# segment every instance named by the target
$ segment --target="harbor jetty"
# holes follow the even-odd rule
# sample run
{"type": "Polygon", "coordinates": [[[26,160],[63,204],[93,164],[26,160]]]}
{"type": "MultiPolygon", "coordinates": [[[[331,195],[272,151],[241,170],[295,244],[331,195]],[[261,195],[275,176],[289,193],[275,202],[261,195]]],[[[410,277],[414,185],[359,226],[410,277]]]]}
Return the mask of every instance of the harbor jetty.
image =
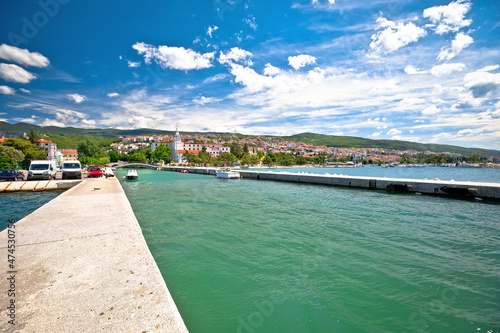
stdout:
{"type": "MultiPolygon", "coordinates": [[[[238,170],[242,179],[243,178],[259,180],[280,181],[299,183],[348,187],[355,188],[363,188],[371,190],[387,190],[402,193],[412,193],[445,196],[459,198],[472,198],[500,200],[500,183],[475,182],[432,179],[408,179],[398,178],[354,176],[330,174],[318,174],[301,172],[297,173],[287,172],[244,170],[238,170]]],[[[216,168],[206,167],[195,167],[191,168],[185,167],[168,167],[161,170],[178,171],[186,170],[190,173],[194,173],[212,175],[216,174],[216,168]]]]}
{"type": "Polygon", "coordinates": [[[79,184],[83,180],[46,180],[42,181],[14,181],[0,182],[0,193],[7,192],[13,192],[26,191],[31,192],[48,191],[67,190],[79,184]]]}
{"type": "Polygon", "coordinates": [[[187,332],[186,327],[146,243],[137,220],[118,180],[113,178],[87,179],[67,191],[16,223],[14,229],[6,229],[0,233],[0,248],[5,257],[0,266],[4,275],[0,280],[0,288],[4,294],[0,306],[1,330],[7,332],[187,332]],[[14,239],[15,247],[13,266],[7,260],[7,240],[14,239]],[[15,290],[8,297],[7,290],[15,290]],[[9,304],[14,304],[12,309],[6,309],[9,304]],[[11,317],[16,325],[8,323],[11,317]]]}

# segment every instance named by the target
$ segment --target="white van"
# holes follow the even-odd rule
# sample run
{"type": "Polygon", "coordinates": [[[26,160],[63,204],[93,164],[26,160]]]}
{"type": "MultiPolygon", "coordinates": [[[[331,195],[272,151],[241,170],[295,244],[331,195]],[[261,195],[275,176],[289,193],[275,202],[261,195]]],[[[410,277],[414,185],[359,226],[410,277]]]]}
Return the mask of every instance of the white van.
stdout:
{"type": "Polygon", "coordinates": [[[62,167],[62,179],[74,178],[81,179],[82,175],[81,165],[79,161],[77,160],[68,160],[63,162],[62,167]]]}
{"type": "Polygon", "coordinates": [[[55,179],[57,170],[55,161],[43,160],[32,160],[28,172],[28,180],[39,179],[55,179]]]}

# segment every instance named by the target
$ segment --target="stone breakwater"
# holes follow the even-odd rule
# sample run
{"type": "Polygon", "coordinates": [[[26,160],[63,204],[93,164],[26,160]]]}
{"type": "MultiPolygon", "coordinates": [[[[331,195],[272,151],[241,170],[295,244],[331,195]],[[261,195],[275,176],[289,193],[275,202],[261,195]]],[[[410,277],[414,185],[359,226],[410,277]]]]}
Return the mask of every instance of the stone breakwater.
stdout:
{"type": "Polygon", "coordinates": [[[11,236],[8,228],[0,233],[1,272],[0,289],[4,293],[0,299],[0,331],[16,332],[188,332],[143,236],[141,229],[117,178],[88,179],[67,191],[26,217],[14,224],[15,260],[12,268],[7,260],[11,236]],[[12,299],[15,305],[15,325],[8,323],[10,311],[8,307],[12,299]],[[14,274],[15,295],[7,296],[11,283],[7,278],[14,274]]]}
{"type": "Polygon", "coordinates": [[[39,191],[62,190],[67,190],[77,185],[83,181],[81,180],[48,180],[44,181],[16,181],[0,182],[0,193],[7,192],[14,192],[25,191],[34,192],[39,191]]]}

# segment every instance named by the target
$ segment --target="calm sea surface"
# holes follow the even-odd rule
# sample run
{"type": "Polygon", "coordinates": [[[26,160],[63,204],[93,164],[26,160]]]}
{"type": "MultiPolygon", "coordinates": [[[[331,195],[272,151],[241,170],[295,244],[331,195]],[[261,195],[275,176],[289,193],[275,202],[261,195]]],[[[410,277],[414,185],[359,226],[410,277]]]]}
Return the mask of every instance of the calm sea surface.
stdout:
{"type": "MultiPolygon", "coordinates": [[[[250,180],[221,180],[211,176],[139,169],[139,181],[121,182],[143,230],[146,240],[190,332],[490,332],[500,332],[500,204],[486,201],[473,201],[323,186],[250,180]]],[[[498,171],[471,169],[471,178],[461,179],[470,169],[463,169],[452,175],[440,174],[442,168],[431,168],[436,173],[415,177],[413,167],[406,177],[468,180],[499,181],[498,171]]],[[[331,168],[332,173],[365,172],[365,168],[340,170],[331,168]]],[[[386,172],[394,169],[373,168],[374,172],[386,172]]],[[[404,177],[407,169],[402,168],[398,177],[404,177]]],[[[120,179],[127,171],[116,171],[120,179]]]]}
{"type": "Polygon", "coordinates": [[[17,221],[28,215],[63,192],[61,191],[51,191],[49,192],[24,192],[4,193],[0,194],[0,231],[5,229],[8,225],[8,220],[13,219],[17,221]]]}

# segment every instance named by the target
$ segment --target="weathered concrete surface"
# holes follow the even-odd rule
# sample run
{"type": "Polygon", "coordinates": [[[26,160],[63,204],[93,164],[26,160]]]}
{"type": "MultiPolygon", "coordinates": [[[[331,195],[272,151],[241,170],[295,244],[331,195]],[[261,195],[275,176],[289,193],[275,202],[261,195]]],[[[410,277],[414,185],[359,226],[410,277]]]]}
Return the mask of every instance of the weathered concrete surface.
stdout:
{"type": "Polygon", "coordinates": [[[39,191],[62,190],[66,190],[71,188],[79,184],[83,180],[43,180],[39,181],[16,181],[0,182],[0,193],[5,192],[31,191],[39,191]]]}
{"type": "Polygon", "coordinates": [[[500,199],[500,183],[469,182],[457,181],[446,181],[437,179],[433,180],[407,179],[338,175],[324,174],[277,172],[245,171],[239,171],[242,178],[248,178],[262,180],[268,180],[294,182],[350,187],[363,188],[378,190],[389,190],[401,192],[418,193],[458,197],[465,197],[491,199],[500,199]]]}
{"type": "Polygon", "coordinates": [[[8,298],[5,291],[9,288],[6,271],[12,270],[7,267],[7,231],[0,232],[1,274],[0,278],[1,302],[0,320],[2,331],[15,332],[188,332],[143,237],[142,232],[124,192],[116,178],[87,179],[79,185],[67,191],[15,224],[16,240],[15,264],[16,276],[16,326],[9,325],[6,309],[8,298]]]}

